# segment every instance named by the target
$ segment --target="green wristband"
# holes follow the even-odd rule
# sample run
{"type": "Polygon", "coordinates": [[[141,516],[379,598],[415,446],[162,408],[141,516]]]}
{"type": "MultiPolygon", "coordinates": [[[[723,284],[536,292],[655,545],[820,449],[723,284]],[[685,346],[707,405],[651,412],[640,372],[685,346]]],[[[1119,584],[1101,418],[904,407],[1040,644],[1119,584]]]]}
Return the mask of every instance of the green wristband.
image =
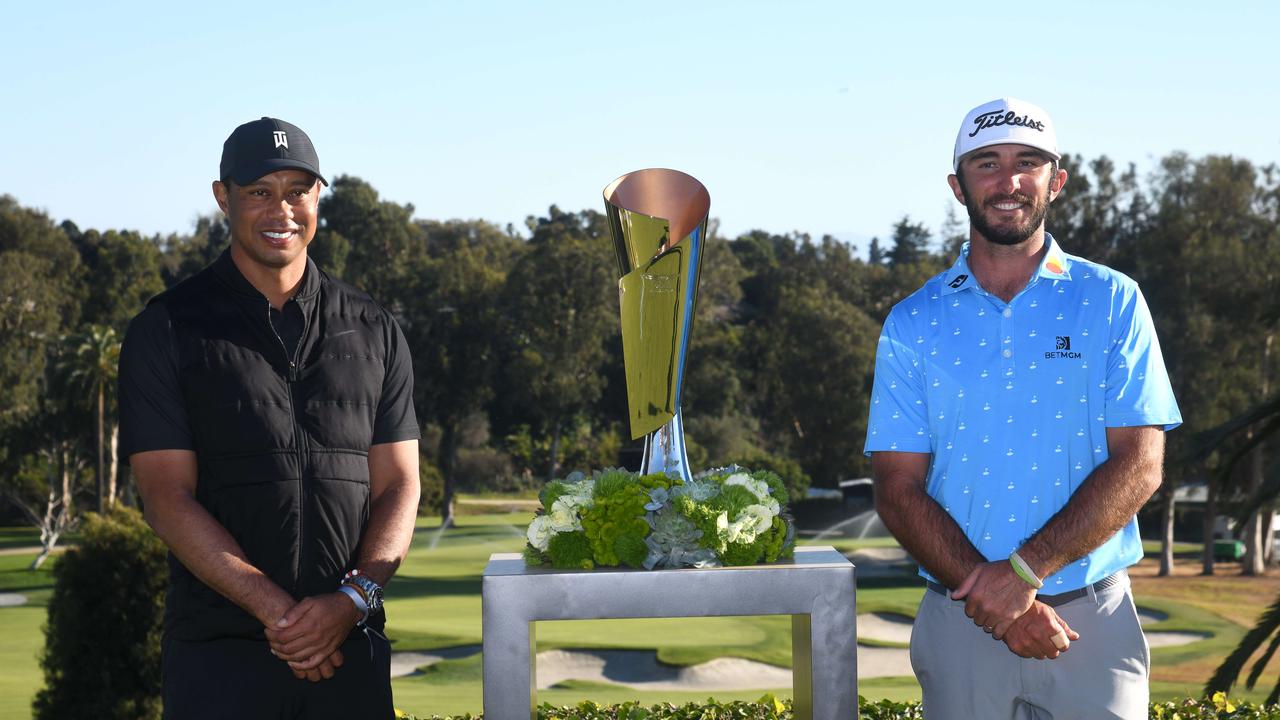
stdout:
{"type": "Polygon", "coordinates": [[[1028,584],[1037,589],[1043,588],[1043,583],[1032,571],[1025,561],[1014,551],[1010,555],[1008,559],[1015,573],[1024,581],[1028,584]]]}

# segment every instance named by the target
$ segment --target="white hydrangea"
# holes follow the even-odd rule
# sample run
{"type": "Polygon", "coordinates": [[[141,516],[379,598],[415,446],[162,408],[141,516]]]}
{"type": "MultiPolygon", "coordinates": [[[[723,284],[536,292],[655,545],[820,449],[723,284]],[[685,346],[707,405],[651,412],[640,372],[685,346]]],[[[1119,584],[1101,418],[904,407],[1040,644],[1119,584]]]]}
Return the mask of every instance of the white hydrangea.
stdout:
{"type": "Polygon", "coordinates": [[[542,552],[546,552],[548,547],[550,538],[557,533],[552,529],[549,516],[545,515],[541,515],[534,518],[527,528],[527,538],[530,545],[542,552]]]}

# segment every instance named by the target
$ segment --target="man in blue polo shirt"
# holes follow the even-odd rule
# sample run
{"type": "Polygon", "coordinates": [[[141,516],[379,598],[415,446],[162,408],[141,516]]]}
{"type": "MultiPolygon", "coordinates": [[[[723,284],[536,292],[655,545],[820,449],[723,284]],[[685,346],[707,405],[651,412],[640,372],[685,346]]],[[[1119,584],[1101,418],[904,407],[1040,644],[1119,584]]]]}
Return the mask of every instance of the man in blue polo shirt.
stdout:
{"type": "Polygon", "coordinates": [[[970,110],[958,132],[949,184],[970,217],[970,236],[955,264],[892,309],[880,336],[866,447],[874,468],[878,512],[888,528],[919,563],[929,587],[922,600],[912,634],[911,657],[930,718],[1146,718],[1150,654],[1136,616],[1125,569],[1143,557],[1135,514],[1161,483],[1165,431],[1181,423],[1148,309],[1136,284],[1123,274],[1067,253],[1044,229],[1045,214],[1066,183],[1052,123],[1044,109],[1007,97],[970,110]]]}

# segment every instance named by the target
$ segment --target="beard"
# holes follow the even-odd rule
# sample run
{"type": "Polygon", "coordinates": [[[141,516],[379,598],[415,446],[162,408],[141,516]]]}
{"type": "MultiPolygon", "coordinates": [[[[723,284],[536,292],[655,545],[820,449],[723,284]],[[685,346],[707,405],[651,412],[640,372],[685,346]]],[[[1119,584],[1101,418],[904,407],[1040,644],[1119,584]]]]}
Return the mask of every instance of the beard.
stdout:
{"type": "Polygon", "coordinates": [[[1034,198],[1018,193],[989,197],[984,204],[977,203],[970,196],[961,179],[960,187],[965,200],[966,209],[972,225],[984,238],[993,243],[1008,246],[1018,245],[1030,238],[1041,226],[1047,214],[1050,202],[1048,188],[1043,196],[1034,198]],[[1031,205],[1030,212],[1025,223],[997,225],[991,222],[984,212],[984,206],[1006,201],[1012,201],[1031,205]]]}

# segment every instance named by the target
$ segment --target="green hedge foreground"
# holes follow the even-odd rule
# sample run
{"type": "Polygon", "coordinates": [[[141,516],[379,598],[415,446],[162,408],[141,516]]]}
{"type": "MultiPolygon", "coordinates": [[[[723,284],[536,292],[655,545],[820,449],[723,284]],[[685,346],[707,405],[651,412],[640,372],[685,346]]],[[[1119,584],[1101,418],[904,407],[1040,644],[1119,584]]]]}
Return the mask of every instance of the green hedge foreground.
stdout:
{"type": "MultiPolygon", "coordinates": [[[[779,700],[767,694],[755,702],[740,701],[721,703],[709,698],[706,704],[691,703],[681,706],[662,703],[646,707],[632,702],[615,705],[601,705],[586,700],[573,707],[554,707],[548,704],[540,705],[537,714],[538,720],[790,720],[794,717],[790,699],[779,700]]],[[[1148,718],[1155,720],[1280,720],[1280,705],[1258,706],[1248,703],[1237,704],[1218,692],[1211,698],[1198,700],[1189,698],[1178,702],[1152,703],[1148,718]]],[[[859,696],[859,717],[863,720],[923,720],[920,702],[899,703],[883,700],[873,703],[859,696]]],[[[433,715],[429,720],[478,720],[484,716],[467,714],[448,718],[433,715]]],[[[397,717],[407,720],[420,720],[415,716],[397,712],[397,717]]]]}

